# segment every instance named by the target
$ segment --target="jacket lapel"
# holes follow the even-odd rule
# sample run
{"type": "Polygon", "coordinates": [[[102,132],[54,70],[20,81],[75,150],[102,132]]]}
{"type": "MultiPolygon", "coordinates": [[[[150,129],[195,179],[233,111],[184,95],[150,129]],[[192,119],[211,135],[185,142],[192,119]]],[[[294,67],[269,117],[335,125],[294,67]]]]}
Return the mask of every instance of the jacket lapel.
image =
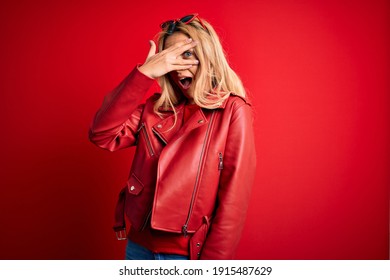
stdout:
{"type": "Polygon", "coordinates": [[[152,129],[155,135],[156,135],[166,144],[170,142],[173,137],[178,131],[182,125],[183,117],[183,108],[181,108],[177,110],[177,115],[176,124],[175,121],[175,115],[173,114],[168,117],[161,120],[154,125],[153,125],[152,129]]]}
{"type": "Polygon", "coordinates": [[[193,130],[202,126],[206,124],[208,121],[206,117],[201,108],[199,108],[199,109],[195,111],[174,137],[176,139],[177,139],[188,133],[193,130]]]}
{"type": "Polygon", "coordinates": [[[175,118],[174,114],[162,120],[155,124],[152,128],[153,132],[166,144],[167,144],[178,139],[184,135],[189,133],[191,131],[208,123],[207,119],[201,108],[195,111],[185,124],[183,126],[183,107],[182,109],[177,111],[177,118],[176,123],[174,126],[175,118]]]}

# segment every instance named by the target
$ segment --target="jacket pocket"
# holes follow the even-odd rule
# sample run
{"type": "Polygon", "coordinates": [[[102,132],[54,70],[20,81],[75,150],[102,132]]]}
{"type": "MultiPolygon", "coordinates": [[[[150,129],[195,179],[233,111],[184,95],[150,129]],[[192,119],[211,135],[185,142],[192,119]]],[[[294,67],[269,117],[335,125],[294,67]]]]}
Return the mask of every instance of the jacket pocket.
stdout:
{"type": "Polygon", "coordinates": [[[142,182],[136,177],[134,173],[133,173],[127,182],[127,184],[128,192],[133,195],[139,195],[142,190],[143,190],[144,186],[142,182]]]}
{"type": "Polygon", "coordinates": [[[147,215],[147,209],[141,207],[148,201],[148,198],[141,194],[144,188],[144,184],[138,179],[134,173],[133,173],[128,180],[126,185],[121,189],[119,196],[116,206],[115,211],[115,222],[113,228],[115,232],[118,232],[126,229],[126,225],[125,214],[130,219],[131,225],[139,229],[143,223],[143,217],[147,215]]]}
{"type": "Polygon", "coordinates": [[[125,213],[131,225],[131,227],[140,232],[145,226],[150,216],[154,195],[154,189],[151,185],[145,184],[133,173],[132,173],[126,184],[126,191],[125,208],[124,206],[125,213]]]}

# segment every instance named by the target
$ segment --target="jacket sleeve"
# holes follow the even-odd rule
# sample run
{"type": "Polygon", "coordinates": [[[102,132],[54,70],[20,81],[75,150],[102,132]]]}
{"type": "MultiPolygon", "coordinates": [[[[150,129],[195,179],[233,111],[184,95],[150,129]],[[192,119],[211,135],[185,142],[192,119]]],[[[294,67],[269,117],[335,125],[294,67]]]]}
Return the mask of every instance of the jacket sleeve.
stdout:
{"type": "Polygon", "coordinates": [[[149,90],[154,81],[140,72],[136,67],[116,88],[105,97],[102,107],[97,112],[94,118],[89,131],[89,138],[91,142],[102,148],[113,151],[131,146],[135,144],[135,135],[137,130],[144,105],[139,105],[147,91],[149,90]]]}
{"type": "Polygon", "coordinates": [[[223,162],[223,168],[220,178],[220,183],[217,198],[217,206],[213,220],[200,257],[202,259],[220,259],[225,260],[233,258],[240,239],[245,220],[252,187],[255,175],[256,163],[256,158],[253,127],[253,120],[252,109],[250,105],[245,103],[237,108],[233,114],[230,124],[223,162]]]}

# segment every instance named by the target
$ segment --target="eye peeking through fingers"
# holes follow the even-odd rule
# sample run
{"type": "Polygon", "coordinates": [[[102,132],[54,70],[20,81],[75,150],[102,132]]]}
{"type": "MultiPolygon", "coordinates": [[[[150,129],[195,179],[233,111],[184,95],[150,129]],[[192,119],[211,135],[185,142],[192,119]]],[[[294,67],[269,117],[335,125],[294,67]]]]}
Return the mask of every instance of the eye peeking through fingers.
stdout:
{"type": "Polygon", "coordinates": [[[194,55],[193,54],[192,52],[188,50],[189,51],[186,51],[182,54],[183,58],[190,58],[194,55]]]}

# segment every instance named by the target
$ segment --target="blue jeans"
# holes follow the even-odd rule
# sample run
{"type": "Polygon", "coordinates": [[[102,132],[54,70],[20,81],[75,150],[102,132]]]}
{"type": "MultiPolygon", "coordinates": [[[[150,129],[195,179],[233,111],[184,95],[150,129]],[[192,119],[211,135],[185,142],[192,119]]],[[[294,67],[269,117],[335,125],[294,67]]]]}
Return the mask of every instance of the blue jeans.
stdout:
{"type": "Polygon", "coordinates": [[[174,254],[154,253],[146,248],[135,243],[130,240],[127,240],[126,253],[125,259],[128,260],[189,260],[188,256],[186,256],[174,254]]]}

